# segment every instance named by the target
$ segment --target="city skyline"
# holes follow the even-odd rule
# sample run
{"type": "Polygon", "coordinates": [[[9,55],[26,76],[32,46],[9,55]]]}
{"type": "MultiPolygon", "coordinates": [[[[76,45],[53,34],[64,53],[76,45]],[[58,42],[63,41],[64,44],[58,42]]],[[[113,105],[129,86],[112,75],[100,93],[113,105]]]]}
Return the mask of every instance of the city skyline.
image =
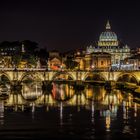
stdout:
{"type": "Polygon", "coordinates": [[[84,2],[80,2],[66,1],[68,2],[60,1],[53,2],[47,1],[43,1],[36,2],[31,0],[29,1],[20,1],[15,0],[11,2],[7,0],[8,1],[1,2],[0,9],[0,16],[1,20],[0,27],[0,41],[4,41],[6,40],[10,41],[23,40],[30,40],[38,42],[40,47],[44,47],[49,50],[53,50],[53,49],[57,50],[66,51],[81,48],[85,48],[91,43],[98,40],[100,35],[105,29],[106,21],[109,20],[112,27],[112,31],[113,31],[117,34],[119,39],[126,44],[132,48],[139,47],[140,41],[139,42],[140,31],[139,26],[140,22],[139,17],[139,12],[138,5],[135,0],[133,3],[124,1],[123,2],[119,1],[113,2],[109,1],[101,2],[96,1],[92,2],[90,1],[84,2]]]}

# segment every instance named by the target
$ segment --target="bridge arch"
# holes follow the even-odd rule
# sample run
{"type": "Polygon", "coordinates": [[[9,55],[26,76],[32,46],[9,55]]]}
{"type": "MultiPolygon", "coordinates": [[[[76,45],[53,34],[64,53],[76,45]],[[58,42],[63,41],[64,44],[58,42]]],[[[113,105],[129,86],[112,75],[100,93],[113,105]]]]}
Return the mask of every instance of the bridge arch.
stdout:
{"type": "Polygon", "coordinates": [[[11,80],[8,74],[4,73],[0,73],[0,88],[1,88],[7,91],[8,92],[11,88],[12,81],[11,80]]]}
{"type": "Polygon", "coordinates": [[[34,72],[30,73],[25,72],[25,74],[24,72],[19,80],[20,83],[24,80],[29,78],[35,81],[35,80],[38,81],[42,81],[42,80],[41,76],[37,73],[32,73],[34,72]]]}
{"type": "Polygon", "coordinates": [[[0,74],[0,79],[3,75],[4,76],[9,80],[10,83],[12,80],[8,74],[4,72],[3,72],[1,73],[0,74]]]}
{"type": "Polygon", "coordinates": [[[53,75],[51,80],[55,80],[57,78],[61,75],[69,76],[67,77],[71,79],[71,80],[75,80],[75,77],[73,75],[68,72],[67,72],[62,71],[58,72],[53,75]]]}
{"type": "Polygon", "coordinates": [[[122,73],[118,75],[116,79],[116,82],[120,82],[118,81],[123,82],[127,82],[139,84],[139,81],[136,75],[132,73],[122,73]]]}
{"type": "Polygon", "coordinates": [[[22,97],[26,100],[27,100],[31,101],[30,100],[34,101],[39,97],[41,96],[43,92],[42,91],[42,87],[43,83],[41,78],[41,74],[33,72],[25,72],[27,73],[23,73],[19,82],[19,83],[22,87],[21,92],[22,97]]]}
{"type": "Polygon", "coordinates": [[[83,79],[84,81],[89,79],[90,80],[97,80],[106,81],[108,79],[101,73],[92,73],[90,72],[86,74],[83,79]]]}

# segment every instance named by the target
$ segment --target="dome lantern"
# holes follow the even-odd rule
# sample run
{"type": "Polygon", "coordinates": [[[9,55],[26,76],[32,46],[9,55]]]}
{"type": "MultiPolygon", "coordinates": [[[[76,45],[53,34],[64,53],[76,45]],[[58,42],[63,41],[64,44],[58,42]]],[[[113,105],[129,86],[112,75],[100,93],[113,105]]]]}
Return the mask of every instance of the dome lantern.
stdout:
{"type": "Polygon", "coordinates": [[[106,29],[108,30],[112,29],[111,28],[109,21],[109,19],[106,24],[106,29]]]}

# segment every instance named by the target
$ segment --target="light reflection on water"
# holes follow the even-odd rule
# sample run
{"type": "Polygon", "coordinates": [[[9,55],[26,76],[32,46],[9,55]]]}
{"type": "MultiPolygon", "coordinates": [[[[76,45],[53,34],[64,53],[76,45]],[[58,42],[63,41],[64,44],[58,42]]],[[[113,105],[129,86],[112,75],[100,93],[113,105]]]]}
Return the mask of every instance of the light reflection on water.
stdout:
{"type": "Polygon", "coordinates": [[[40,83],[32,83],[28,84],[23,84],[22,87],[22,95],[25,99],[29,100],[27,99],[31,100],[29,99],[35,99],[39,98],[42,94],[42,87],[40,83]]]}
{"type": "Polygon", "coordinates": [[[0,100],[0,136],[7,138],[8,134],[10,137],[13,132],[12,139],[16,133],[16,130],[21,130],[17,137],[34,138],[40,137],[53,138],[65,138],[72,137],[70,138],[100,139],[104,139],[133,138],[138,138],[140,130],[140,105],[133,101],[133,97],[130,93],[126,93],[122,91],[115,89],[107,92],[103,86],[97,86],[87,85],[84,90],[75,90],[72,85],[64,84],[59,84],[53,83],[53,89],[49,92],[45,92],[40,89],[42,85],[38,83],[34,84],[24,85],[23,86],[21,91],[14,91],[10,93],[9,98],[0,100]],[[2,131],[4,131],[6,135],[3,135],[2,131]],[[25,130],[28,135],[25,135],[25,130]]]}

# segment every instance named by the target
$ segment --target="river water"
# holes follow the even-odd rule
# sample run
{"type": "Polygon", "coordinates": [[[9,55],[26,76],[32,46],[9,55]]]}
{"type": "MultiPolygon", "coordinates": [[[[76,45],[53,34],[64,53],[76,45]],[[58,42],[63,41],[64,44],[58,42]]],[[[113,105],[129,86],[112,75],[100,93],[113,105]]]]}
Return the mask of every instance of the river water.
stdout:
{"type": "Polygon", "coordinates": [[[140,108],[139,99],[133,97],[131,93],[114,89],[110,91],[105,90],[104,86],[100,86],[86,85],[85,90],[75,90],[73,86],[66,84],[60,84],[52,83],[53,87],[50,92],[47,91],[43,92],[38,84],[37,85],[23,86],[22,91],[10,92],[8,97],[0,99],[0,138],[3,139],[53,139],[91,139],[119,140],[117,139],[132,139],[137,140],[140,136],[140,108]]]}

